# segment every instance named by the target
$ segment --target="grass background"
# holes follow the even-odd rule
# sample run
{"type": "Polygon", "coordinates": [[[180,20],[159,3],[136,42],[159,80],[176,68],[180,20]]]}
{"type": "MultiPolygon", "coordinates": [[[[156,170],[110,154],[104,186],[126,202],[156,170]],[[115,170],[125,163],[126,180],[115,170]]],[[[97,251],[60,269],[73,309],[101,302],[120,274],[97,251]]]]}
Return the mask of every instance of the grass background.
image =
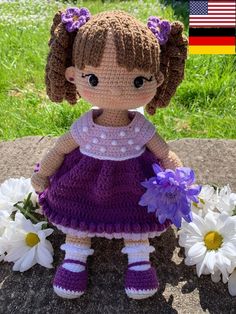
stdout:
{"type": "MultiPolygon", "coordinates": [[[[47,42],[49,38],[49,31],[53,16],[58,9],[73,5],[88,7],[92,14],[105,10],[122,9],[129,12],[144,22],[151,15],[158,15],[170,20],[179,19],[183,21],[187,30],[188,16],[186,0],[180,4],[175,0],[121,1],[88,1],[60,2],[45,0],[0,1],[0,140],[9,140],[30,135],[49,135],[56,136],[66,132],[72,123],[76,119],[84,112],[90,108],[89,104],[81,99],[77,105],[73,107],[65,103],[59,105],[49,101],[45,93],[44,78],[44,70],[46,57],[48,50],[47,42]]],[[[235,56],[227,55],[190,55],[187,60],[185,78],[168,108],[159,110],[155,116],[149,118],[156,126],[160,134],[167,139],[176,139],[185,137],[206,138],[236,138],[236,61],[235,56]]]]}

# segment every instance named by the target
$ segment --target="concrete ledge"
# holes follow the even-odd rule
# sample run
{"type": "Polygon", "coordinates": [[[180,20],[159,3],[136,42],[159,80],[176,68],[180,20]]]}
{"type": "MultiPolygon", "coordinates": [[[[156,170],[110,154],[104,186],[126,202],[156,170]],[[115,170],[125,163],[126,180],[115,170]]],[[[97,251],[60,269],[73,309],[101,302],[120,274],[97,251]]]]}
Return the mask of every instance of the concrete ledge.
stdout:
{"type": "MultiPolygon", "coordinates": [[[[123,274],[126,268],[127,262],[126,256],[121,253],[122,245],[122,240],[109,240],[98,238],[93,238],[92,245],[95,250],[94,256],[89,257],[89,284],[87,293],[78,300],[63,300],[56,296],[52,289],[52,281],[55,269],[47,269],[37,265],[25,273],[12,272],[12,263],[0,263],[0,313],[51,313],[62,314],[75,313],[176,313],[196,314],[201,313],[236,313],[236,299],[229,296],[226,285],[212,283],[208,276],[197,278],[194,269],[184,265],[182,250],[178,247],[175,230],[170,229],[159,238],[151,240],[156,249],[155,253],[151,254],[151,259],[157,270],[161,285],[159,293],[149,299],[141,301],[130,300],[126,297],[123,287],[123,274]]],[[[233,190],[236,190],[236,169],[235,165],[236,153],[236,140],[217,140],[184,139],[176,141],[171,141],[170,146],[179,156],[186,166],[190,166],[195,170],[199,183],[213,183],[219,185],[230,184],[233,190]]],[[[21,176],[30,177],[35,163],[41,159],[42,155],[53,145],[55,138],[43,137],[27,137],[13,141],[0,143],[0,183],[8,178],[21,176]]],[[[55,250],[55,268],[63,258],[63,253],[58,247],[63,243],[65,236],[58,231],[50,238],[55,250]]]]}

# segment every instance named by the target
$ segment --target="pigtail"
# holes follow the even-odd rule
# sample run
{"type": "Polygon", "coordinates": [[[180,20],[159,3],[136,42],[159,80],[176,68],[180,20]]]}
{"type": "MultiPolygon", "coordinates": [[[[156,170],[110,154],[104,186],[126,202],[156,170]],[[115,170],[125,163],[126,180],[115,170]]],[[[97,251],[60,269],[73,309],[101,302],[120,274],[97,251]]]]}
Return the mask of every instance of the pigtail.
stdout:
{"type": "Polygon", "coordinates": [[[188,41],[186,37],[183,33],[184,26],[181,22],[176,21],[171,24],[171,29],[167,43],[164,45],[160,45],[161,49],[160,60],[160,70],[164,76],[164,81],[162,85],[157,88],[157,91],[155,96],[152,100],[146,107],[147,112],[152,115],[155,114],[157,107],[166,107],[169,103],[172,97],[175,93],[177,88],[183,79],[184,77],[184,73],[185,61],[187,57],[187,51],[188,41]]]}
{"type": "Polygon", "coordinates": [[[51,37],[48,44],[50,49],[47,59],[46,72],[45,78],[47,95],[54,102],[62,102],[64,98],[71,104],[75,104],[77,100],[76,88],[75,85],[67,81],[65,77],[65,72],[66,68],[72,65],[72,52],[73,44],[76,34],[76,32],[71,33],[67,32],[65,26],[61,21],[61,16],[62,12],[59,11],[55,16],[51,28],[51,37]]]}

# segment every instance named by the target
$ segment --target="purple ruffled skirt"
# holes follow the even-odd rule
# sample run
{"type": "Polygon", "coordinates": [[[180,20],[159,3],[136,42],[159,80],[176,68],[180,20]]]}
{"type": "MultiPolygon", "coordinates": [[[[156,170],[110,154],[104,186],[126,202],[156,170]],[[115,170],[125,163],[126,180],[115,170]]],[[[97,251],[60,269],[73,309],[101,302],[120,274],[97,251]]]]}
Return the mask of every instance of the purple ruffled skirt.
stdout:
{"type": "Polygon", "coordinates": [[[147,208],[139,205],[139,200],[146,190],[140,183],[154,175],[152,167],[152,163],[159,163],[156,158],[147,148],[143,154],[138,157],[121,161],[101,160],[82,154],[78,148],[72,152],[65,156],[64,162],[54,175],[50,179],[50,186],[40,196],[40,202],[44,213],[50,222],[65,233],[80,236],[99,236],[109,238],[121,238],[138,240],[156,236],[163,232],[170,224],[170,220],[161,225],[155,215],[147,212],[147,208]]]}

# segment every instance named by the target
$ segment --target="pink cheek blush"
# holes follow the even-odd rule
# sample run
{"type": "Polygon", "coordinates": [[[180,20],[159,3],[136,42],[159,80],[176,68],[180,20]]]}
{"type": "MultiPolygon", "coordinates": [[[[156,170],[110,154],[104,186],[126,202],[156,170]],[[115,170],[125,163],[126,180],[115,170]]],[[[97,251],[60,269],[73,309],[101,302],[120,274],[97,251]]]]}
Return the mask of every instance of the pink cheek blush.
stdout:
{"type": "Polygon", "coordinates": [[[93,99],[94,93],[93,92],[88,90],[89,89],[81,89],[81,96],[86,99],[93,99]]]}

